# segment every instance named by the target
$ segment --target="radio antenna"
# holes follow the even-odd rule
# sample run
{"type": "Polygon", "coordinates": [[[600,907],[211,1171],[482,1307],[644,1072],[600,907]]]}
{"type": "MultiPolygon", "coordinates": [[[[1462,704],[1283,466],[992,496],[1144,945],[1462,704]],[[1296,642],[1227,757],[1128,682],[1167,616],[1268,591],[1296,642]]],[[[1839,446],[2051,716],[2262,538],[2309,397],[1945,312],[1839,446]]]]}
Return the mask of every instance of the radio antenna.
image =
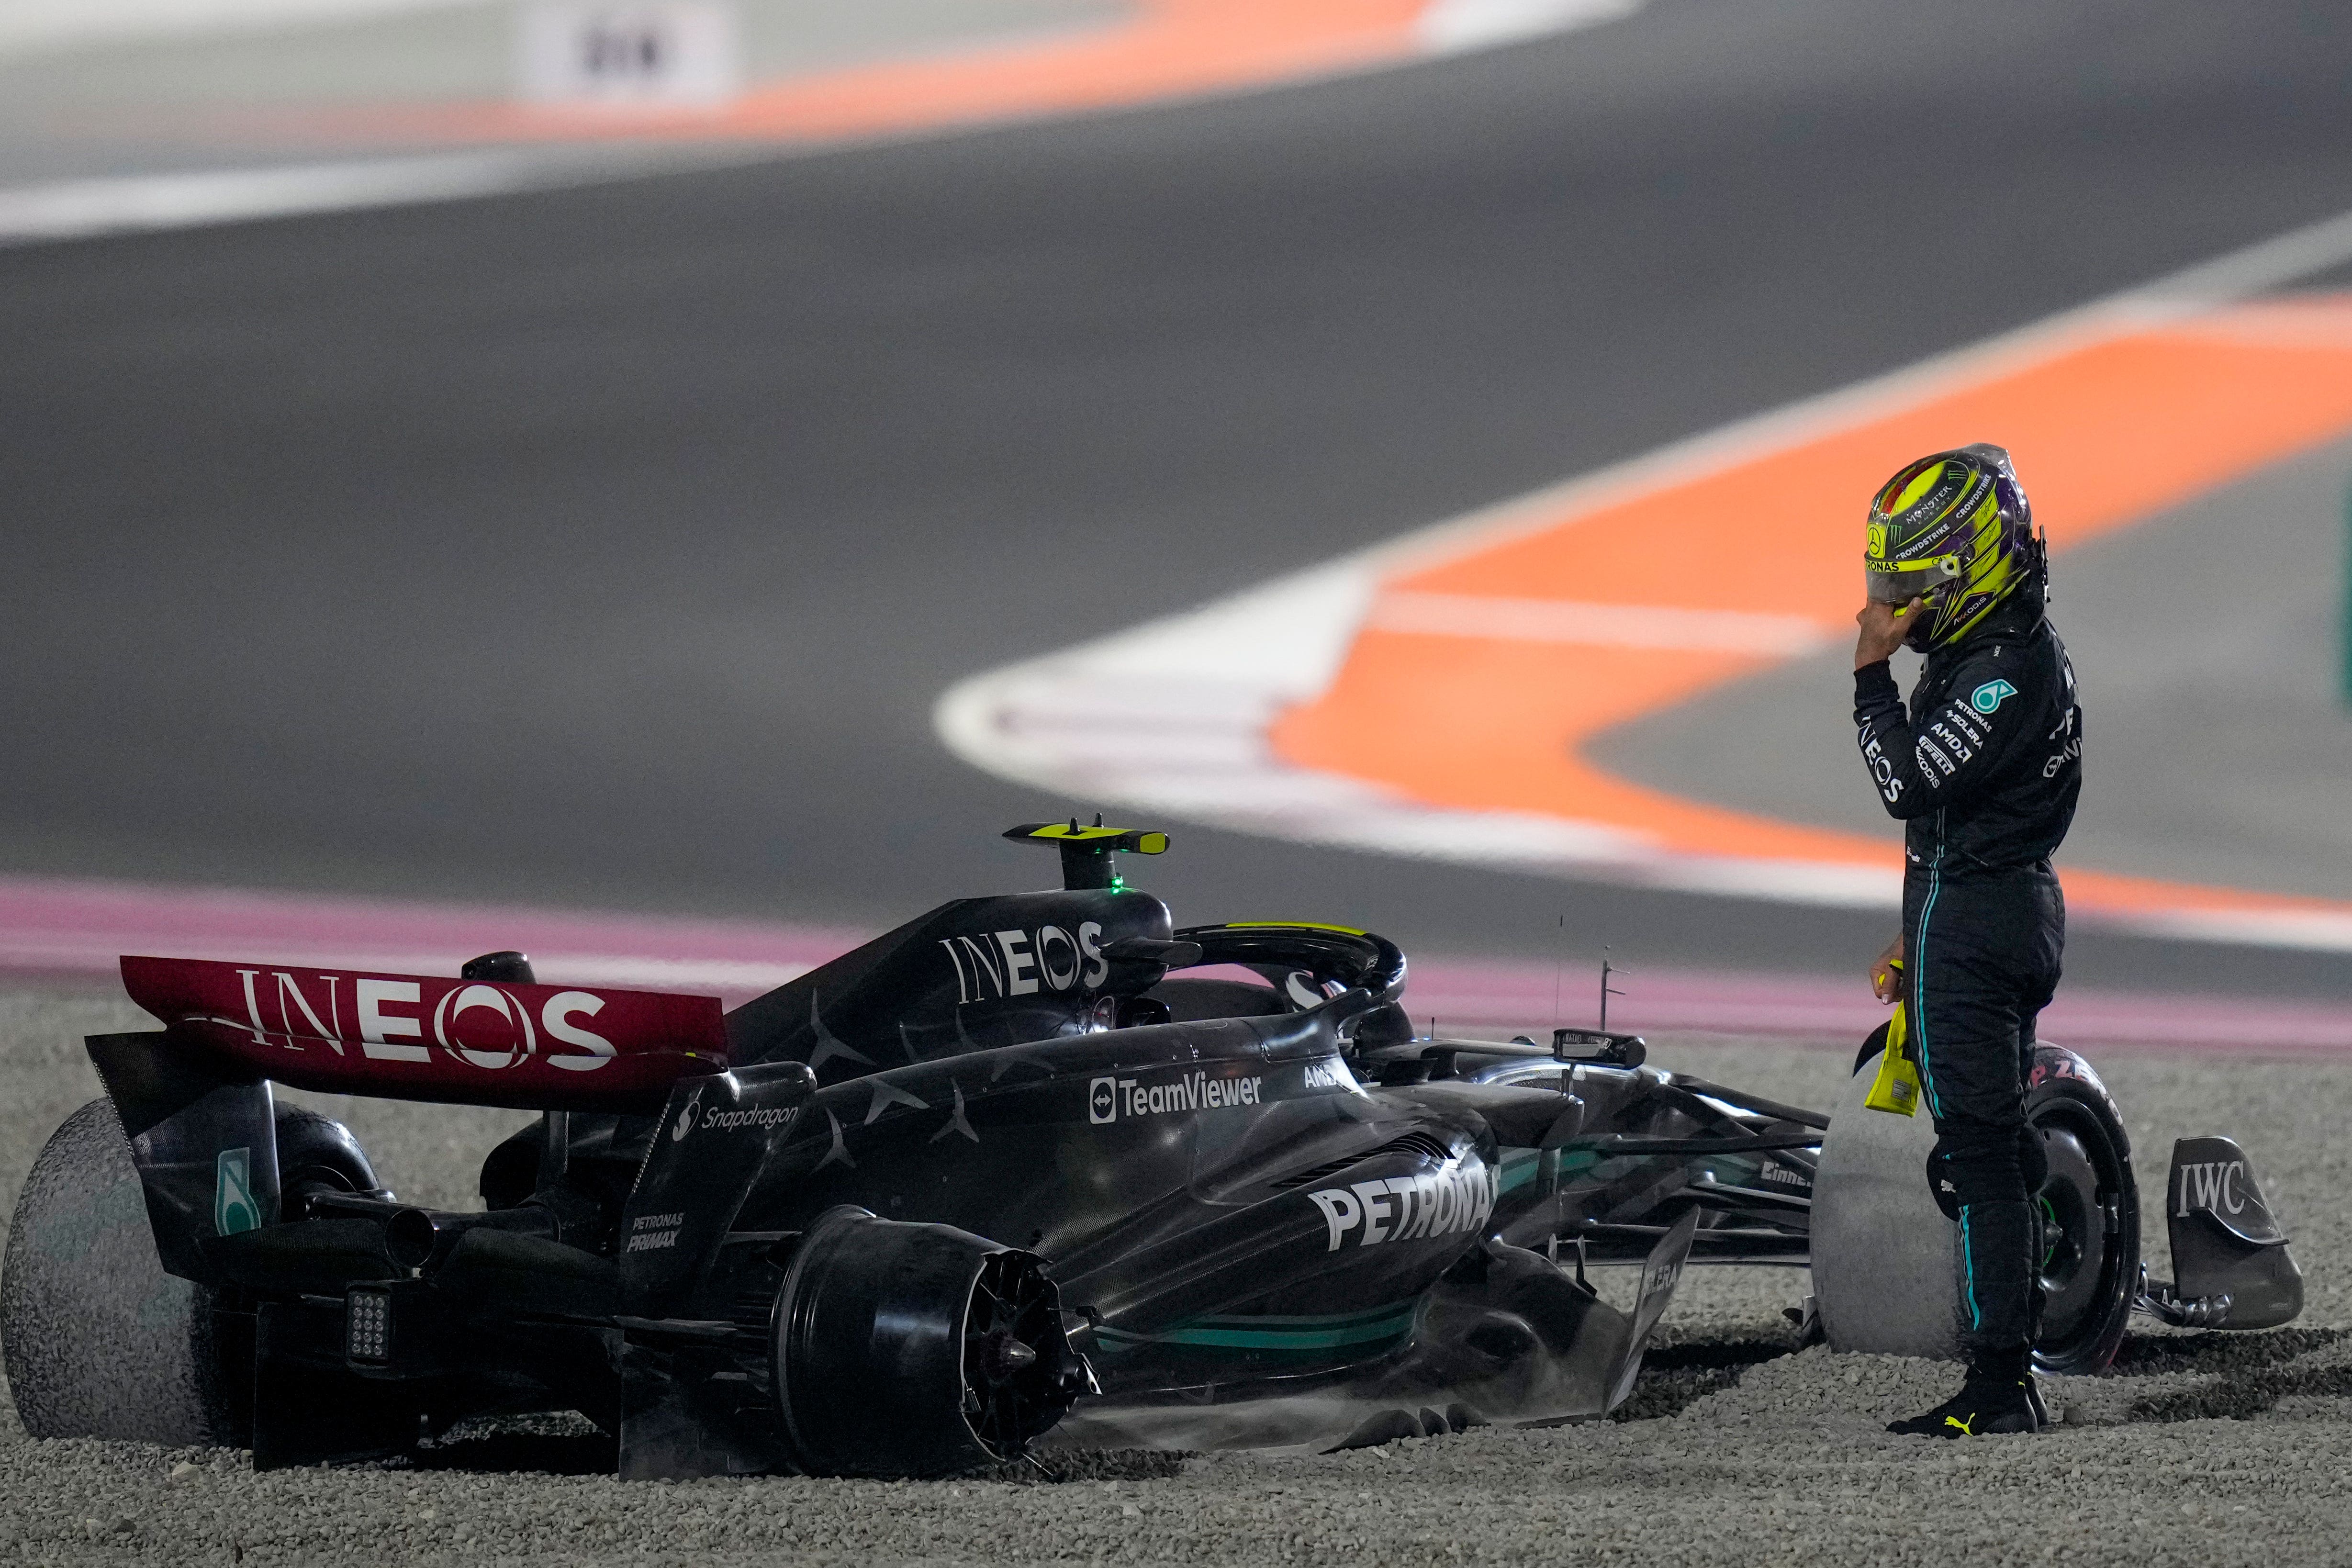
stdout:
{"type": "Polygon", "coordinates": [[[1559,917],[1555,955],[1555,996],[1553,1015],[1553,1027],[1556,1032],[1561,1024],[1562,998],[1564,983],[1565,952],[1565,915],[1563,911],[1559,917]]]}
{"type": "Polygon", "coordinates": [[[1607,1008],[1609,996],[1626,994],[1612,988],[1610,983],[1611,975],[1623,972],[1613,968],[1608,955],[1610,948],[1604,947],[1604,957],[1601,967],[1598,1029],[1604,1034],[1607,1030],[1607,1008]]]}

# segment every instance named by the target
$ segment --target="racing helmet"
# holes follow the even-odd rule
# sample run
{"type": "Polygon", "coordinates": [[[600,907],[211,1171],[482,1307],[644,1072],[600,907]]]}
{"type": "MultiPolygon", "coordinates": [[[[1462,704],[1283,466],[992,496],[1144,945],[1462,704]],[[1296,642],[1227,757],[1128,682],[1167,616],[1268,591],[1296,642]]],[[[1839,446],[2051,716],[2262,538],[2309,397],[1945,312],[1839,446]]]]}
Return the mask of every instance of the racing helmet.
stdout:
{"type": "Polygon", "coordinates": [[[2006,449],[1990,444],[1977,444],[1917,458],[1898,470],[1874,495],[1868,515],[1864,568],[1868,598],[1897,605],[1924,598],[1923,622],[1905,640],[1921,651],[1955,641],[1980,624],[1994,608],[2029,583],[2040,585],[2046,570],[2046,551],[2033,530],[2029,504],[2006,449]]]}

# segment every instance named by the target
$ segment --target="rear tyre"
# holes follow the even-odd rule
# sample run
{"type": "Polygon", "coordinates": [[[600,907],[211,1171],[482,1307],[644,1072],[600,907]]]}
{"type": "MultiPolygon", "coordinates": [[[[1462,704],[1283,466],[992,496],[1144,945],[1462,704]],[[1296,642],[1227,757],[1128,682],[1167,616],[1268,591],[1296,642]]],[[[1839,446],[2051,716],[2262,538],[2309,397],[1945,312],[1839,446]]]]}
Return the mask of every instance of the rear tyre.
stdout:
{"type": "Polygon", "coordinates": [[[0,1269],[0,1352],[19,1415],[28,1434],[37,1437],[90,1436],[182,1446],[242,1446],[245,1440],[215,1327],[213,1291],[164,1273],[158,1261],[140,1181],[111,1100],[100,1098],[72,1114],[47,1141],[24,1183],[0,1269]]]}
{"type": "Polygon", "coordinates": [[[945,1226],[887,1222],[846,1205],[822,1215],[802,1240],[777,1296],[772,1323],[772,1367],[780,1415],[802,1465],[814,1473],[882,1477],[938,1476],[1012,1460],[1058,1421],[1089,1379],[1062,1328],[1057,1293],[1036,1257],[945,1226]]]}
{"type": "MultiPolygon", "coordinates": [[[[1936,1137],[1929,1118],[1871,1111],[1863,1105],[1874,1068],[1874,1052],[1860,1066],[1833,1113],[1816,1178],[1811,1222],[1812,1286],[1826,1338],[1838,1351],[1957,1359],[1959,1354],[1956,1226],[1945,1219],[1928,1194],[1924,1166],[1936,1137]]],[[[2126,1134],[2112,1100],[2086,1061],[2046,1042],[2036,1047],[2025,1102],[2026,1118],[2041,1135],[2049,1174],[2032,1196],[2042,1223],[2038,1270],[2044,1306],[2034,1361],[2042,1372],[2071,1374],[2095,1372],[2111,1363],[2129,1321],[2139,1265],[2137,1193],[2126,1134]]]]}
{"type": "Polygon", "coordinates": [[[317,1193],[339,1193],[390,1198],[392,1194],[381,1188],[368,1159],[346,1126],[318,1112],[281,1102],[274,1108],[274,1123],[285,1219],[306,1218],[307,1197],[317,1193]]]}

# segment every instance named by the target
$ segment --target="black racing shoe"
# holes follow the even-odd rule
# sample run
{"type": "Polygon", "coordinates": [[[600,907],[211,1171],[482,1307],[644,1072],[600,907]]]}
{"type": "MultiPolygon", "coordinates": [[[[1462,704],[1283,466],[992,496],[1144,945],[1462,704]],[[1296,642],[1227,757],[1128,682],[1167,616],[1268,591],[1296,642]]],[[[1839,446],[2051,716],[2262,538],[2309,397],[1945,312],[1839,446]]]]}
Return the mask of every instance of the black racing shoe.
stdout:
{"type": "Polygon", "coordinates": [[[2054,1425],[2046,1403],[2038,1377],[2029,1371],[2025,1375],[2023,1383],[2027,1401],[2033,1417],[2035,1430],[2046,1430],[2054,1425]]]}
{"type": "Polygon", "coordinates": [[[2040,1399],[2029,1374],[2022,1380],[1969,1377],[1957,1395],[1919,1416],[1888,1424],[1887,1430],[1894,1434],[1953,1438],[1994,1435],[2032,1434],[2041,1429],[2040,1399]]]}

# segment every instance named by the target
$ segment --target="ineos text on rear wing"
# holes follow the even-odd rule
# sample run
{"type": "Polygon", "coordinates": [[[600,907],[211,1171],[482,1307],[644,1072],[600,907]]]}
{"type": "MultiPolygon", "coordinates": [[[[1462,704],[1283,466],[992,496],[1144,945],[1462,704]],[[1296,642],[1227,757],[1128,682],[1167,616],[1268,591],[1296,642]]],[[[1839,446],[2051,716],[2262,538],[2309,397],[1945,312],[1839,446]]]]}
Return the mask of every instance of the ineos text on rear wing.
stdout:
{"type": "Polygon", "coordinates": [[[658,1110],[673,1082],[683,1077],[722,1071],[728,1065],[721,1005],[717,998],[594,987],[575,987],[125,955],[120,962],[131,998],[167,1025],[171,1035],[250,1073],[300,1089],[390,1098],[539,1110],[624,1111],[658,1110]]]}

